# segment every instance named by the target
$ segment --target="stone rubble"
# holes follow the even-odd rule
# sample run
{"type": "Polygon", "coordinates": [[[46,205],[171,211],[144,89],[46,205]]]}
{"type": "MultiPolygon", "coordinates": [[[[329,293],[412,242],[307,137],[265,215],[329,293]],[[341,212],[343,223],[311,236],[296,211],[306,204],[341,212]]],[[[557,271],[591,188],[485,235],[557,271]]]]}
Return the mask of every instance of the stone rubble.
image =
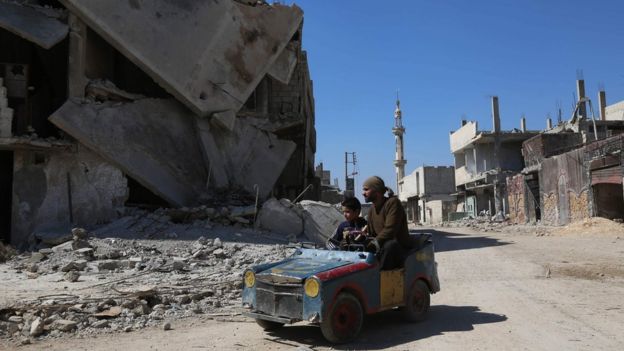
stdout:
{"type": "Polygon", "coordinates": [[[63,240],[33,241],[32,252],[26,252],[10,257],[0,267],[25,281],[30,278],[34,283],[49,284],[62,293],[13,300],[0,306],[0,338],[10,338],[18,344],[25,338],[30,341],[61,336],[69,333],[86,334],[120,332],[130,332],[141,328],[159,326],[168,331],[176,319],[199,315],[239,315],[243,270],[248,267],[285,258],[294,252],[294,245],[283,235],[255,228],[254,218],[257,214],[254,206],[208,207],[203,206],[198,208],[160,209],[151,212],[139,209],[128,209],[119,220],[93,229],[75,228],[71,230],[71,239],[55,245],[46,244],[63,240]]]}

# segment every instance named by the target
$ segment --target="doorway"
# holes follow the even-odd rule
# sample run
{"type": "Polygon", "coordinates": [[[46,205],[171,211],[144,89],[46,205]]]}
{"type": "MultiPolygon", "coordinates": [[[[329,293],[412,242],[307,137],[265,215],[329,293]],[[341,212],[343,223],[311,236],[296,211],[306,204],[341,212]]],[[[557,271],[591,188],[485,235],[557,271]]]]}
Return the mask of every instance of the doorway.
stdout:
{"type": "Polygon", "coordinates": [[[611,219],[624,219],[624,197],[622,184],[604,183],[598,183],[593,185],[594,202],[596,209],[596,216],[611,219]]]}

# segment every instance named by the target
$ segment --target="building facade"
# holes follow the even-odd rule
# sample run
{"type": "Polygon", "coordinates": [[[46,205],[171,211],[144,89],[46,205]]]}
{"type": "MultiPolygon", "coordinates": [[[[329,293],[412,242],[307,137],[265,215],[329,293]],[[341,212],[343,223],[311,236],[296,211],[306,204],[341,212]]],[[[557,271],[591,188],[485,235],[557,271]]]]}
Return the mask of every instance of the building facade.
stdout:
{"type": "Polygon", "coordinates": [[[449,213],[456,211],[456,197],[452,195],[455,191],[455,186],[454,167],[450,166],[423,166],[418,168],[399,182],[399,198],[405,206],[409,221],[416,223],[427,224],[435,224],[448,220],[449,213]]]}

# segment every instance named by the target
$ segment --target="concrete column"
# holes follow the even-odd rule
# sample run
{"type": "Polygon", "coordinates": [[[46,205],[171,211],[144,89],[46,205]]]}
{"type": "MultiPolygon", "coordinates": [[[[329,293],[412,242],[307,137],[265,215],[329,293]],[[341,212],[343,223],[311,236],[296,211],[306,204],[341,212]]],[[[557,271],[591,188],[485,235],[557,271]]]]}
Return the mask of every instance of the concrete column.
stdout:
{"type": "Polygon", "coordinates": [[[500,124],[499,105],[498,97],[493,95],[492,99],[492,109],[493,127],[492,132],[496,133],[501,131],[500,130],[500,124]]]}
{"type": "Polygon", "coordinates": [[[86,24],[73,14],[70,12],[68,21],[70,29],[69,36],[69,48],[68,71],[68,93],[69,97],[84,97],[87,80],[85,76],[86,64],[87,29],[86,24]]]}
{"type": "Polygon", "coordinates": [[[492,110],[494,141],[494,167],[495,171],[493,184],[494,196],[494,208],[495,212],[494,215],[498,214],[501,210],[502,205],[501,198],[500,187],[499,185],[501,169],[500,166],[500,159],[499,161],[501,144],[500,137],[500,126],[499,103],[497,96],[492,96],[492,110]]]}
{"type": "Polygon", "coordinates": [[[546,123],[546,128],[547,130],[552,129],[552,120],[551,118],[547,118],[546,123]]]}
{"type": "Polygon", "coordinates": [[[606,120],[606,111],[605,113],[606,105],[606,93],[604,90],[600,90],[602,91],[599,91],[598,96],[599,106],[600,120],[606,120]]]}
{"type": "MultiPolygon", "coordinates": [[[[584,80],[582,79],[578,79],[577,82],[577,89],[578,101],[582,101],[586,96],[585,95],[585,89],[584,80]]],[[[579,106],[578,112],[578,116],[583,118],[587,117],[586,107],[586,103],[585,102],[581,102],[579,106]]]]}

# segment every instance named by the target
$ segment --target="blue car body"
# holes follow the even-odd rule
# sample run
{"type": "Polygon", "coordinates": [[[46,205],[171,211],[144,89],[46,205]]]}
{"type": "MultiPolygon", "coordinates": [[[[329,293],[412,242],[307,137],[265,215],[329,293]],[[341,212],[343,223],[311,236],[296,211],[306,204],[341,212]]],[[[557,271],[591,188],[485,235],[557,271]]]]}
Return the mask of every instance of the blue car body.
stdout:
{"type": "Polygon", "coordinates": [[[337,296],[343,292],[348,292],[357,298],[364,312],[369,314],[404,305],[406,298],[416,282],[420,280],[426,284],[430,294],[440,290],[436,264],[434,258],[434,249],[430,234],[411,235],[417,244],[408,254],[403,268],[387,271],[382,271],[374,254],[367,252],[334,251],[318,249],[297,249],[293,255],[284,260],[252,267],[245,272],[251,271],[255,277],[253,287],[244,282],[242,297],[243,306],[246,310],[245,315],[257,319],[286,324],[302,321],[321,322],[326,318],[337,296]],[[315,297],[307,294],[304,286],[309,279],[315,280],[319,286],[318,293],[315,297]]]}

